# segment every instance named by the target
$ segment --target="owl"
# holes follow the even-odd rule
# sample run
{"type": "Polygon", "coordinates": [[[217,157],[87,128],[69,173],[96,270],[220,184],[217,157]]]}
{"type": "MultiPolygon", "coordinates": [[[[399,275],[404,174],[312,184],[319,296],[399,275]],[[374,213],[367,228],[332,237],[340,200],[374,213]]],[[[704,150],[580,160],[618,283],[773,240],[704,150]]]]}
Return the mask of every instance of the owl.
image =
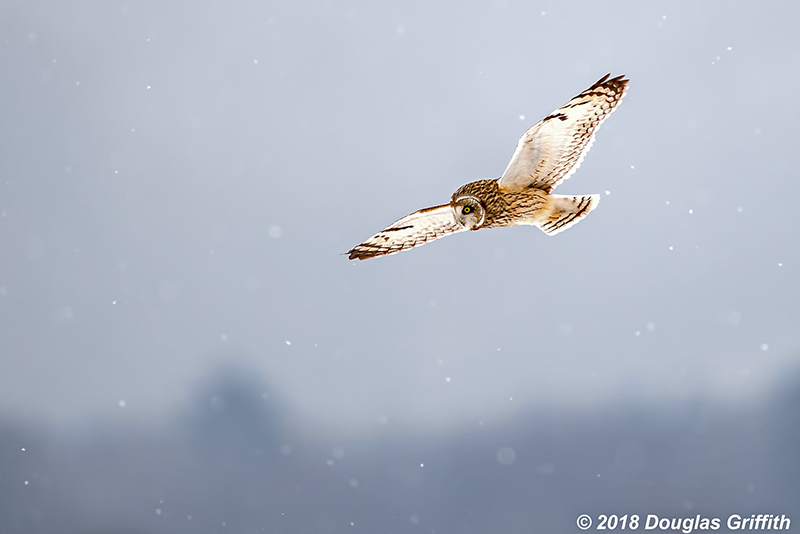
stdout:
{"type": "Polygon", "coordinates": [[[551,194],[554,188],[575,172],[593,143],[595,132],[623,98],[629,81],[621,75],[611,79],[606,75],[529,129],[520,139],[511,160],[500,178],[474,181],[457,189],[448,204],[422,209],[402,218],[347,252],[348,258],[362,260],[396,253],[457,232],[520,225],[536,225],[548,235],[554,235],[565,230],[583,219],[599,203],[599,195],[568,196],[551,194]]]}

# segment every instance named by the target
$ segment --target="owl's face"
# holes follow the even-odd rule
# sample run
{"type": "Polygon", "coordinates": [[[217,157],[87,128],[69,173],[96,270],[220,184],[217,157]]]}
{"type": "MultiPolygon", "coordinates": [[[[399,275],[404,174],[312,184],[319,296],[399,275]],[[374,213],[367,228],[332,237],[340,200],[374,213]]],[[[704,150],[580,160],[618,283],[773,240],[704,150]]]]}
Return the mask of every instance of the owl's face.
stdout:
{"type": "Polygon", "coordinates": [[[474,197],[468,196],[456,198],[452,205],[455,212],[456,220],[467,229],[472,230],[478,229],[484,223],[485,213],[485,207],[481,201],[474,197]]]}

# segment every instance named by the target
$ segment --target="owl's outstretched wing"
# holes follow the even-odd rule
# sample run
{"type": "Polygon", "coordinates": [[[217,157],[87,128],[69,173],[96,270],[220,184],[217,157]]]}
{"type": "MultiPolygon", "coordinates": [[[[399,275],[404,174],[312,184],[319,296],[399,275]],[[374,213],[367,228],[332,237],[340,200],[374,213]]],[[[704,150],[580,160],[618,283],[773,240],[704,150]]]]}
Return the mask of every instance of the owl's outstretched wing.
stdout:
{"type": "Polygon", "coordinates": [[[350,260],[357,259],[362,260],[384,255],[396,253],[413,247],[422,245],[429,241],[457,232],[467,229],[456,221],[454,210],[450,204],[447,204],[417,211],[401,219],[347,252],[350,260]]]}
{"type": "Polygon", "coordinates": [[[528,187],[534,187],[550,191],[576,171],[593,142],[595,133],[601,124],[616,107],[624,95],[629,81],[622,76],[609,79],[607,75],[533,126],[520,138],[515,151],[498,185],[505,190],[520,191],[528,187]]]}

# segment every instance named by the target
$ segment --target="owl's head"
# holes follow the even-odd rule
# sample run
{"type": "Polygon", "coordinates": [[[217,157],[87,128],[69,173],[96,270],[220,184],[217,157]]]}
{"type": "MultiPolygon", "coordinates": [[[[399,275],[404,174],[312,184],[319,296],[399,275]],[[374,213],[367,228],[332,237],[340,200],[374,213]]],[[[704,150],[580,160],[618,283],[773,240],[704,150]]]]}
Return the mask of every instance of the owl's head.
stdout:
{"type": "Polygon", "coordinates": [[[470,230],[476,230],[483,224],[485,216],[485,208],[482,202],[475,197],[467,196],[456,198],[452,203],[455,213],[457,221],[466,228],[470,230]]]}

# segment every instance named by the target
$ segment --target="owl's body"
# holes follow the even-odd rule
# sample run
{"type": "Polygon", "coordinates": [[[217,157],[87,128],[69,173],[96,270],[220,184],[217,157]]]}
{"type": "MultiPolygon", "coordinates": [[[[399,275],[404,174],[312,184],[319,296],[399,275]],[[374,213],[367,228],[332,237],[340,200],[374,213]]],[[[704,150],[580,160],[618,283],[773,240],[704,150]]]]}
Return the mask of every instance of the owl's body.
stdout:
{"type": "Polygon", "coordinates": [[[532,187],[526,188],[519,192],[504,190],[499,184],[499,179],[487,179],[468,183],[461,187],[452,195],[451,205],[455,206],[459,199],[465,197],[479,198],[483,203],[485,211],[484,223],[469,230],[473,230],[521,225],[530,225],[537,226],[550,235],[557,233],[577,222],[597,205],[599,195],[590,195],[574,197],[548,194],[545,190],[532,187]]]}
{"type": "Polygon", "coordinates": [[[401,219],[348,252],[350,259],[366,259],[382,255],[392,254],[459,231],[533,224],[552,236],[579,222],[599,203],[599,195],[565,196],[552,194],[552,190],[575,171],[593,142],[595,131],[614,109],[624,95],[628,81],[621,76],[609,80],[606,76],[528,130],[519,141],[517,148],[503,175],[498,179],[479,180],[465,184],[452,195],[450,203],[417,211],[401,219]]]}
{"type": "Polygon", "coordinates": [[[519,193],[511,192],[503,192],[499,187],[497,179],[485,179],[466,184],[458,189],[451,197],[451,204],[455,205],[459,198],[466,197],[479,198],[483,203],[485,211],[484,221],[480,228],[491,228],[508,226],[518,224],[524,224],[541,206],[545,199],[535,191],[519,193]]]}

